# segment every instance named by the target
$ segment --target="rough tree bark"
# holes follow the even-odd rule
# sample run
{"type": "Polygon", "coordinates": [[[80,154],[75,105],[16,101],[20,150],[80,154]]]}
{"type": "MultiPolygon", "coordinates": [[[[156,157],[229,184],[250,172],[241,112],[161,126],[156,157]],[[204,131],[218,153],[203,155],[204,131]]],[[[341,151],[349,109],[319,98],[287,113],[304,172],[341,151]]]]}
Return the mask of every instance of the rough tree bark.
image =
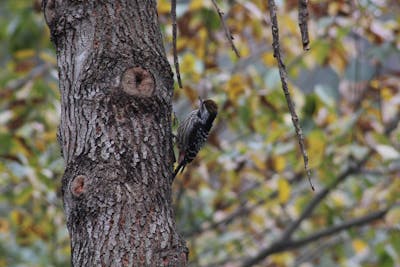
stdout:
{"type": "Polygon", "coordinates": [[[166,57],[159,26],[155,0],[138,1],[126,0],[95,1],[61,0],[43,0],[44,15],[51,32],[51,37],[56,47],[61,97],[61,123],[59,129],[59,138],[66,166],[62,182],[62,193],[68,229],[70,234],[73,266],[185,266],[187,262],[187,250],[184,240],[177,234],[171,202],[171,177],[174,158],[171,129],[171,99],[173,92],[173,75],[166,57]]]}

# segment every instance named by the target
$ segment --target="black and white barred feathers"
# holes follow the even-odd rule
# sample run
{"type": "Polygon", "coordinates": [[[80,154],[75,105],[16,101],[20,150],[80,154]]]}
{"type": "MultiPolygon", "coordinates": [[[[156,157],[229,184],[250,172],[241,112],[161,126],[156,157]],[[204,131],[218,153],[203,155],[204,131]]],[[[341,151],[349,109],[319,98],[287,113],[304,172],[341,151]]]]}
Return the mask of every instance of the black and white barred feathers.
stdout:
{"type": "Polygon", "coordinates": [[[179,152],[178,165],[174,172],[173,179],[179,171],[182,172],[187,164],[191,162],[196,156],[199,151],[206,141],[214,120],[215,120],[217,113],[218,108],[216,103],[212,99],[203,100],[205,101],[200,100],[200,105],[199,109],[193,110],[179,126],[177,134],[177,145],[179,152]]]}

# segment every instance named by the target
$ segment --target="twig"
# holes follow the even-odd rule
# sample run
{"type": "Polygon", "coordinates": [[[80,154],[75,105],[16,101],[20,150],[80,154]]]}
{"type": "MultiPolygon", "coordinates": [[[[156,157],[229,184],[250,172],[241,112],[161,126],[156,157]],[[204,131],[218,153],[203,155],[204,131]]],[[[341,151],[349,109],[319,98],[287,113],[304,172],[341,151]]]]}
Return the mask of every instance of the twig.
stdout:
{"type": "Polygon", "coordinates": [[[240,55],[238,51],[233,42],[233,38],[234,39],[230,32],[229,28],[226,25],[224,20],[223,15],[224,14],[218,6],[215,0],[212,0],[212,2],[215,8],[216,9],[220,19],[225,32],[226,37],[231,46],[232,49],[235,53],[238,58],[240,58],[240,55]]]}
{"type": "Polygon", "coordinates": [[[297,240],[289,242],[288,249],[293,249],[299,247],[324,237],[329,236],[341,231],[357,226],[361,226],[369,223],[376,220],[383,218],[390,209],[391,208],[386,208],[376,212],[370,213],[364,216],[353,219],[343,223],[326,228],[315,233],[307,237],[297,240]]]}
{"type": "Polygon", "coordinates": [[[349,167],[342,173],[328,186],[318,193],[306,207],[298,219],[291,223],[287,229],[282,236],[282,240],[290,239],[295,230],[299,227],[302,221],[306,218],[310,216],[318,204],[335,188],[350,175],[359,172],[360,170],[365,164],[369,158],[374,152],[373,150],[369,150],[369,152],[359,161],[353,166],[349,167]]]}
{"type": "Polygon", "coordinates": [[[356,218],[348,221],[319,231],[307,237],[297,240],[292,241],[288,240],[282,240],[272,245],[257,255],[257,256],[246,261],[242,266],[245,267],[253,266],[271,254],[294,249],[300,247],[324,237],[329,236],[344,230],[357,226],[361,226],[369,223],[376,220],[382,219],[385,215],[391,208],[387,208],[382,210],[368,214],[368,215],[356,218]]]}
{"type": "Polygon", "coordinates": [[[180,88],[182,88],[182,84],[180,74],[179,62],[177,52],[177,31],[176,12],[176,0],[171,0],[171,9],[172,25],[173,45],[173,54],[175,70],[177,77],[178,84],[180,88]]]}
{"type": "Polygon", "coordinates": [[[300,28],[301,35],[303,47],[303,50],[306,51],[310,50],[310,44],[308,31],[308,27],[307,23],[309,14],[308,12],[307,5],[308,0],[299,0],[298,11],[299,28],[300,28]]]}
{"type": "Polygon", "coordinates": [[[279,72],[281,80],[282,86],[285,96],[291,115],[293,124],[295,128],[304,162],[304,167],[311,187],[313,191],[316,191],[311,181],[311,172],[308,165],[308,157],[306,149],[304,142],[304,138],[297,114],[296,113],[293,102],[291,98],[287,83],[287,72],[281,56],[279,40],[279,31],[277,18],[275,0],[268,0],[271,20],[272,24],[273,48],[274,52],[274,56],[278,62],[279,72]]]}
{"type": "Polygon", "coordinates": [[[356,164],[359,167],[349,167],[341,174],[327,187],[318,193],[306,207],[303,211],[299,218],[292,222],[279,239],[275,242],[265,249],[261,251],[254,257],[245,262],[244,266],[251,266],[262,260],[269,255],[285,250],[290,249],[288,240],[291,240],[292,235],[296,229],[297,230],[301,223],[304,219],[309,217],[312,213],[318,204],[328,195],[330,191],[351,174],[355,173],[358,170],[364,165],[368,158],[373,152],[372,149],[365,157],[356,164]]]}
{"type": "MultiPolygon", "coordinates": [[[[296,248],[330,234],[355,226],[361,225],[383,217],[390,208],[369,214],[361,218],[355,219],[343,224],[348,226],[344,229],[343,226],[334,226],[320,231],[305,238],[295,241],[290,241],[293,233],[297,230],[303,220],[309,217],[320,202],[335,188],[350,175],[359,172],[371,156],[377,152],[373,149],[369,149],[365,156],[354,164],[355,165],[349,167],[343,172],[328,186],[317,194],[303,211],[299,218],[289,225],[289,226],[278,240],[265,249],[260,251],[256,256],[247,260],[242,266],[251,266],[259,262],[271,254],[296,248]],[[331,232],[333,228],[334,232],[331,232]]],[[[400,112],[399,110],[395,117],[385,126],[385,134],[388,135],[393,131],[400,120],[400,112]]]]}

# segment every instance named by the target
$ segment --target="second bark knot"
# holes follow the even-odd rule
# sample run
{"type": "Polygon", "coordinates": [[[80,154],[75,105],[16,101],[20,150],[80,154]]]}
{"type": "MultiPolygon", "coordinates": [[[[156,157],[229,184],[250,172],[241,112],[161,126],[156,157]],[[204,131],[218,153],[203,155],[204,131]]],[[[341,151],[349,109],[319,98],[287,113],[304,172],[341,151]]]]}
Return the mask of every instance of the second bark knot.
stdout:
{"type": "Polygon", "coordinates": [[[122,78],[122,87],[124,92],[130,95],[136,96],[149,97],[153,95],[155,87],[154,79],[149,71],[140,67],[134,67],[126,70],[122,78]]]}
{"type": "Polygon", "coordinates": [[[85,193],[87,186],[84,185],[87,183],[87,177],[83,175],[78,175],[74,177],[71,184],[71,189],[70,187],[72,194],[76,197],[78,197],[85,193]]]}

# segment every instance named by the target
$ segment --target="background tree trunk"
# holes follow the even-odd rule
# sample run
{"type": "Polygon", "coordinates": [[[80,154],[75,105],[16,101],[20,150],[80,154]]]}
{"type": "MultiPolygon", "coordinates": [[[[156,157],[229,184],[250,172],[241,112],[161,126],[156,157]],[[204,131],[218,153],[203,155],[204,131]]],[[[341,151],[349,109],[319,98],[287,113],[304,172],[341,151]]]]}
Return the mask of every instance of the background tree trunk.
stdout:
{"type": "Polygon", "coordinates": [[[61,97],[61,123],[59,129],[59,136],[66,168],[62,181],[62,193],[68,229],[71,237],[72,259],[73,266],[182,266],[187,264],[187,249],[181,237],[177,234],[171,202],[171,177],[174,158],[171,129],[171,99],[173,92],[173,76],[163,47],[155,1],[138,1],[124,0],[102,1],[44,0],[43,4],[45,16],[57,51],[61,97]]]}

